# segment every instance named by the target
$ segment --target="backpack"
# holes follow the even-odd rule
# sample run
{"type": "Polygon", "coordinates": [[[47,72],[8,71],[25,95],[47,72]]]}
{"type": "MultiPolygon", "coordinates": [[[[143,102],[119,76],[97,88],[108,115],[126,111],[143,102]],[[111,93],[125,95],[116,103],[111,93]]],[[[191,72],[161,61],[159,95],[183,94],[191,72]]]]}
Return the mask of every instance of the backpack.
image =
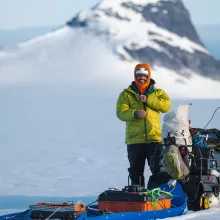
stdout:
{"type": "Polygon", "coordinates": [[[184,179],[189,173],[190,172],[188,167],[186,165],[181,155],[178,147],[174,145],[170,145],[164,149],[162,153],[163,155],[162,163],[165,170],[172,178],[173,179],[177,180],[184,179]]]}

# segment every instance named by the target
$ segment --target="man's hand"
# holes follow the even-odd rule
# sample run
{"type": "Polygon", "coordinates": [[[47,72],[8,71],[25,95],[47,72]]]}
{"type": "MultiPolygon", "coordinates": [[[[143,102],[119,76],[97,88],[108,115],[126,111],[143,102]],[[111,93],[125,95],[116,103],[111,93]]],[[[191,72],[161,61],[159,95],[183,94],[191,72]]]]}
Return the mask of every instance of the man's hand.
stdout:
{"type": "Polygon", "coordinates": [[[146,103],[147,98],[148,97],[144,95],[140,95],[140,99],[142,103],[146,103]]]}
{"type": "Polygon", "coordinates": [[[141,118],[145,118],[146,114],[147,113],[143,110],[137,110],[136,113],[136,118],[141,119],[141,118]]]}

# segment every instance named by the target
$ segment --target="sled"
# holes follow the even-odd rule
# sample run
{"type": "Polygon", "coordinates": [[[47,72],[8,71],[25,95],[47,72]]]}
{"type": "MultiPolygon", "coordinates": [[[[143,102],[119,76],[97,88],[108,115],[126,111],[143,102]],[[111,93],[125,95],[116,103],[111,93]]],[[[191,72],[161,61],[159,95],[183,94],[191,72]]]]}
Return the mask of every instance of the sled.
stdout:
{"type": "MultiPolygon", "coordinates": [[[[173,187],[170,187],[166,184],[161,184],[159,188],[164,191],[171,192],[172,190],[172,200],[171,198],[170,208],[165,208],[170,204],[166,204],[169,199],[165,198],[166,202],[164,206],[162,201],[159,208],[156,203],[155,209],[151,202],[147,202],[148,208],[144,211],[133,211],[111,212],[107,209],[101,209],[99,200],[98,204],[85,206],[82,204],[78,204],[77,206],[72,203],[53,204],[54,203],[42,203],[30,206],[28,210],[24,212],[9,214],[0,216],[0,220],[16,220],[23,219],[27,220],[36,219],[61,219],[70,220],[74,219],[81,220],[107,220],[105,219],[112,220],[133,220],[162,219],[170,217],[178,216],[183,215],[188,211],[187,204],[187,197],[183,190],[181,185],[179,184],[173,187]],[[46,206],[50,206],[50,213],[45,211],[46,206]],[[38,211],[38,216],[36,212],[36,211],[38,211]],[[63,215],[61,214],[63,210],[63,215]],[[64,208],[66,209],[64,212],[64,208]],[[65,204],[66,206],[62,205],[65,204]]],[[[129,207],[128,202],[122,202],[121,206],[125,205],[127,208],[129,207]]],[[[120,202],[112,201],[112,206],[117,204],[120,202]]],[[[139,208],[141,209],[142,200],[140,201],[139,208]]],[[[139,204],[136,201],[135,204],[139,204]]]]}

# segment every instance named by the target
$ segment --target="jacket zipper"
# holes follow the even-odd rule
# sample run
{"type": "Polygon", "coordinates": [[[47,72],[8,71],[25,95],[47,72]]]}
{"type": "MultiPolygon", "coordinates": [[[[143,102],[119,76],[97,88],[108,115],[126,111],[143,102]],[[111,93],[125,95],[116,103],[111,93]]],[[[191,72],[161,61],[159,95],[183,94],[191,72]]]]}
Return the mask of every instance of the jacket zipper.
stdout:
{"type": "MultiPolygon", "coordinates": [[[[147,144],[148,142],[147,132],[146,119],[146,115],[144,118],[144,126],[146,141],[147,144]]],[[[147,109],[146,103],[143,103],[144,107],[144,111],[146,112],[147,115],[146,109],[147,109]]]]}
{"type": "MultiPolygon", "coordinates": [[[[146,115],[144,118],[144,128],[146,140],[146,143],[148,143],[147,131],[146,120],[146,115]]],[[[146,112],[147,107],[146,103],[142,103],[141,101],[141,104],[143,104],[144,108],[143,108],[147,115],[147,110],[146,112]]],[[[134,93],[133,93],[139,102],[140,102],[139,97],[134,93]]],[[[146,101],[147,103],[147,98],[146,101]]]]}

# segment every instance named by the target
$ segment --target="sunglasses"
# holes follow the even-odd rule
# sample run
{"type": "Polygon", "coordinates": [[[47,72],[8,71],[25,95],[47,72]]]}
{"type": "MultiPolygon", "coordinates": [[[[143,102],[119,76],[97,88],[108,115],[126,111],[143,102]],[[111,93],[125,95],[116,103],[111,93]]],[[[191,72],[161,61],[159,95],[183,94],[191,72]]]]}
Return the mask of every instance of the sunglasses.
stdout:
{"type": "Polygon", "coordinates": [[[139,78],[142,77],[146,77],[147,79],[148,75],[142,74],[136,74],[137,79],[139,76],[139,78]]]}

